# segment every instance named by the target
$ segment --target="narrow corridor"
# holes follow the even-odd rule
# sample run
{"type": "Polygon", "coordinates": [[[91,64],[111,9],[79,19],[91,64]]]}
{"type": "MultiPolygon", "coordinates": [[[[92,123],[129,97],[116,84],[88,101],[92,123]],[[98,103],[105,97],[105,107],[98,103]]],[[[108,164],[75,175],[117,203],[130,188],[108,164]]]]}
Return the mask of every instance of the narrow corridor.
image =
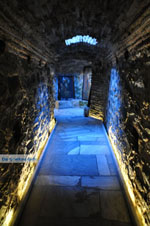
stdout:
{"type": "Polygon", "coordinates": [[[40,170],[22,216],[19,226],[92,226],[131,226],[131,224],[127,208],[120,185],[114,162],[112,157],[110,148],[103,125],[100,121],[92,118],[85,118],[83,115],[83,109],[61,109],[56,112],[57,125],[52,137],[47,146],[44,158],[42,162],[40,170]]]}

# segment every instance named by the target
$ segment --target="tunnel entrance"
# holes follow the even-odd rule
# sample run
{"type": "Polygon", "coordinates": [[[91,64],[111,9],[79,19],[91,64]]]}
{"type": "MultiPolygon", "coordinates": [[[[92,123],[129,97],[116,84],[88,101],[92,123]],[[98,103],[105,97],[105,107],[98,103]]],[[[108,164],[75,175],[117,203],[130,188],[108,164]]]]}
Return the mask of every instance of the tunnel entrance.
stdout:
{"type": "Polygon", "coordinates": [[[58,79],[58,100],[67,100],[71,98],[75,98],[74,83],[74,77],[72,76],[59,76],[58,79]]]}
{"type": "Polygon", "coordinates": [[[55,85],[54,83],[55,89],[55,100],[56,98],[55,106],[57,109],[60,108],[66,108],[83,107],[87,106],[88,102],[89,94],[89,92],[91,81],[88,76],[84,75],[83,73],[78,74],[75,73],[71,74],[61,74],[55,75],[55,85]]]}
{"type": "Polygon", "coordinates": [[[56,108],[77,107],[83,107],[87,106],[88,103],[91,86],[92,71],[91,66],[84,66],[81,72],[67,73],[56,73],[55,75],[54,82],[55,92],[54,92],[56,103],[55,101],[55,106],[56,108]]]}

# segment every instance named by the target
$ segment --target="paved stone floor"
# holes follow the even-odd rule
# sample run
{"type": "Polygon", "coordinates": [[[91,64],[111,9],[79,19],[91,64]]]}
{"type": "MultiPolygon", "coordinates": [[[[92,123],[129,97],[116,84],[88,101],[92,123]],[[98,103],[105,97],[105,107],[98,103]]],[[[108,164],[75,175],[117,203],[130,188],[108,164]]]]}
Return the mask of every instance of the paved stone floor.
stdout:
{"type": "Polygon", "coordinates": [[[83,109],[61,109],[55,111],[56,116],[58,123],[51,140],[48,145],[40,170],[34,185],[30,196],[23,213],[19,226],[132,226],[120,186],[119,180],[105,133],[101,122],[95,119],[89,118],[85,118],[83,115],[83,109]]]}

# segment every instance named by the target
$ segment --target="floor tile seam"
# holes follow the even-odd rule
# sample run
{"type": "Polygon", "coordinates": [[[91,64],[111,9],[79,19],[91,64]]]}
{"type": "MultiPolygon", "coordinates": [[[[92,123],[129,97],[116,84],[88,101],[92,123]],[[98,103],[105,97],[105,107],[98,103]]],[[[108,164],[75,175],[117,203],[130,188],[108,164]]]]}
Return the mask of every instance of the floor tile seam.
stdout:
{"type": "Polygon", "coordinates": [[[99,166],[97,156],[96,154],[96,163],[99,176],[100,176],[99,168],[98,164],[99,166]]]}
{"type": "Polygon", "coordinates": [[[84,175],[86,174],[82,175],[84,174],[78,175],[74,174],[76,175],[72,174],[63,175],[61,174],[55,174],[41,173],[43,174],[39,174],[45,176],[49,175],[56,176],[76,176],[89,177],[95,177],[100,175],[84,175]]]}
{"type": "Polygon", "coordinates": [[[97,189],[98,191],[98,193],[99,197],[98,195],[99,199],[99,208],[101,219],[102,217],[102,212],[101,199],[100,191],[97,189]]]}
{"type": "Polygon", "coordinates": [[[109,171],[110,176],[111,176],[111,172],[110,167],[108,161],[107,156],[108,155],[104,154],[107,164],[109,171]]]}
{"type": "MultiPolygon", "coordinates": [[[[83,176],[70,176],[69,177],[73,177],[75,177],[73,178],[78,177],[77,180],[81,181],[81,177],[83,176]]],[[[62,178],[67,177],[68,177],[68,176],[59,176],[57,177],[64,177],[62,178]]],[[[39,180],[43,178],[43,176],[40,176],[39,180]]],[[[56,177],[58,176],[57,175],[50,175],[51,176],[55,176],[53,177],[57,176],[56,177]]],[[[34,184],[37,185],[38,185],[38,183],[38,182],[34,184]]],[[[47,182],[47,184],[51,184],[49,183],[47,182]]],[[[48,177],[49,177],[49,176],[45,175],[48,177]]]]}
{"type": "MultiPolygon", "coordinates": [[[[114,174],[111,172],[112,170],[110,165],[113,164],[112,165],[114,164],[112,162],[111,164],[108,162],[108,159],[106,155],[106,161],[107,161],[110,173],[110,175],[113,175],[111,176],[116,175],[118,178],[118,180],[120,180],[117,174],[117,173],[114,174]]],[[[115,168],[114,165],[113,167],[115,168]]],[[[114,170],[116,171],[116,169],[114,170]]]]}
{"type": "Polygon", "coordinates": [[[81,183],[81,187],[87,189],[92,189],[96,190],[100,192],[106,192],[104,191],[110,192],[114,191],[112,192],[118,192],[118,191],[122,193],[122,190],[118,189],[119,188],[114,189],[110,188],[111,189],[107,188],[103,189],[104,188],[93,187],[95,186],[91,187],[82,186],[82,185],[81,183]]]}
{"type": "Polygon", "coordinates": [[[116,225],[119,226],[120,223],[121,225],[124,224],[126,225],[124,226],[134,226],[130,224],[130,222],[118,220],[108,219],[104,217],[101,218],[104,220],[110,221],[109,222],[114,224],[114,223],[118,224],[116,225]]]}
{"type": "MultiPolygon", "coordinates": [[[[46,187],[44,186],[44,188],[43,188],[43,193],[44,195],[43,194],[41,200],[40,200],[40,205],[37,207],[39,209],[35,211],[37,211],[36,214],[39,215],[40,212],[41,206],[44,201],[46,195],[46,187]]],[[[39,187],[34,183],[34,187],[33,188],[39,187]]],[[[35,224],[37,222],[37,220],[35,220],[35,224]]],[[[31,196],[31,195],[30,195],[31,196]]],[[[31,197],[30,198],[31,198],[31,197]]]]}
{"type": "Polygon", "coordinates": [[[81,155],[81,141],[79,141],[79,155],[81,155]]]}
{"type": "Polygon", "coordinates": [[[108,177],[115,178],[119,179],[120,178],[114,175],[97,175],[99,176],[91,175],[93,176],[89,175],[90,176],[86,175],[84,175],[82,176],[89,177],[92,179],[94,179],[90,177],[97,177],[95,178],[103,177],[110,178],[108,177]]]}
{"type": "Polygon", "coordinates": [[[114,179],[112,178],[118,179],[118,178],[114,176],[103,175],[101,176],[102,175],[98,176],[95,177],[94,175],[94,178],[91,177],[93,176],[79,175],[59,175],[50,174],[46,175],[39,175],[37,179],[40,178],[38,179],[43,178],[46,176],[47,177],[64,177],[65,178],[70,177],[74,178],[77,177],[81,178],[81,180],[86,178],[94,179],[92,180],[96,179],[109,178],[110,176],[110,179],[114,179]]]}
{"type": "MultiPolygon", "coordinates": [[[[39,187],[45,188],[43,192],[45,193],[46,191],[46,187],[54,187],[65,188],[63,187],[72,188],[79,188],[89,190],[95,190],[95,192],[106,192],[104,191],[109,192],[121,192],[122,196],[123,195],[122,190],[118,189],[113,189],[105,188],[105,189],[97,187],[91,186],[92,187],[83,186],[81,182],[81,186],[80,184],[74,185],[70,186],[72,185],[65,185],[49,184],[40,185],[36,184],[35,186],[36,188],[39,187]]],[[[43,196],[42,200],[39,202],[41,203],[43,202],[44,196],[43,196]]]]}
{"type": "MultiPolygon", "coordinates": [[[[95,222],[100,221],[99,223],[101,223],[101,221],[104,221],[106,223],[115,223],[115,225],[117,224],[119,226],[121,223],[121,225],[123,224],[124,225],[125,223],[125,226],[132,226],[129,221],[115,220],[106,218],[102,216],[102,211],[100,210],[98,211],[99,215],[99,216],[94,217],[89,215],[89,216],[82,217],[80,216],[68,217],[70,216],[66,217],[68,216],[61,218],[63,222],[63,219],[66,224],[66,221],[76,221],[76,223],[80,223],[80,221],[91,221],[95,222]]],[[[47,219],[50,221],[55,221],[57,219],[58,221],[58,217],[57,216],[53,217],[55,216],[51,217],[47,217],[47,219]]],[[[41,219],[45,218],[45,216],[40,216],[41,219]]]]}
{"type": "Polygon", "coordinates": [[[121,192],[122,195],[122,190],[120,189],[101,189],[100,187],[99,191],[101,192],[105,192],[105,191],[110,192],[114,191],[112,192],[119,192],[117,191],[121,192]]]}
{"type": "MultiPolygon", "coordinates": [[[[68,217],[66,216],[60,219],[65,220],[73,220],[77,221],[80,220],[78,221],[83,220],[89,220],[87,219],[95,221],[99,219],[100,220],[113,221],[111,220],[106,219],[101,216],[95,218],[94,216],[94,218],[91,216],[84,217],[78,216],[79,217],[73,216],[75,217],[71,216],[73,217],[68,217]]],[[[40,216],[40,218],[46,218],[52,220],[58,220],[58,219],[57,215],[56,217],[51,217],[45,216],[47,217],[43,216],[40,216]]],[[[118,222],[117,220],[116,222],[118,222]]]]}
{"type": "Polygon", "coordinates": [[[50,174],[46,175],[38,175],[37,180],[38,178],[38,177],[49,176],[55,176],[68,177],[83,177],[80,175],[71,175],[73,176],[67,175],[59,175],[50,174]]]}
{"type": "Polygon", "coordinates": [[[110,178],[108,177],[113,178],[115,178],[119,180],[118,176],[114,175],[94,175],[96,174],[92,175],[87,175],[83,174],[85,175],[81,174],[83,175],[69,174],[65,175],[61,174],[50,174],[47,173],[43,174],[39,174],[40,178],[42,176],[59,176],[68,177],[66,176],[73,177],[90,177],[90,179],[105,178],[110,178]]]}
{"type": "Polygon", "coordinates": [[[69,185],[64,185],[50,184],[46,184],[42,185],[37,185],[35,186],[42,187],[46,187],[44,186],[51,187],[58,187],[62,188],[66,187],[71,188],[84,188],[82,186],[77,184],[78,185],[71,185],[73,186],[69,185]]]}
{"type": "Polygon", "coordinates": [[[79,186],[81,189],[82,185],[81,187],[81,182],[82,176],[80,176],[78,184],[78,188],[79,186]]]}
{"type": "Polygon", "coordinates": [[[63,185],[65,186],[61,185],[49,185],[49,187],[58,187],[62,188],[66,187],[71,188],[78,188],[79,189],[80,188],[86,190],[84,189],[88,190],[92,190],[90,191],[96,190],[94,191],[98,192],[101,190],[93,187],[87,187],[87,188],[80,185],[71,186],[69,185],[63,185]]]}
{"type": "MultiPolygon", "coordinates": [[[[81,152],[82,153],[79,155],[84,156],[86,155],[87,156],[96,156],[98,154],[90,154],[92,153],[88,154],[85,154],[81,152]]],[[[100,154],[99,153],[100,157],[102,155],[104,155],[104,153],[100,154]]],[[[108,153],[105,153],[105,155],[106,154],[108,153]]]]}

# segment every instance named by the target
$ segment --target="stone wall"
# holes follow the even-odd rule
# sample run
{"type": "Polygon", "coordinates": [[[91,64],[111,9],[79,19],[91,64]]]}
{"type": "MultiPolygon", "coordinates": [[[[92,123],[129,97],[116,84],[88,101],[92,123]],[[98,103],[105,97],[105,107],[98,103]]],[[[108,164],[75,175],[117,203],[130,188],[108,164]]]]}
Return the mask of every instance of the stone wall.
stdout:
{"type": "Polygon", "coordinates": [[[109,95],[108,101],[107,120],[106,124],[109,136],[125,182],[137,219],[137,225],[150,225],[150,40],[150,7],[129,27],[129,37],[124,36],[122,41],[116,49],[116,51],[111,58],[116,64],[117,70],[113,69],[111,75],[109,95]]]}
{"type": "MultiPolygon", "coordinates": [[[[53,111],[54,107],[53,90],[53,77],[51,74],[50,67],[46,65],[42,66],[39,65],[20,58],[12,53],[5,51],[6,52],[0,55],[0,62],[1,66],[0,73],[0,154],[30,154],[31,158],[33,156],[38,159],[50,133],[54,125],[54,118],[53,111]]],[[[0,225],[9,225],[23,197],[29,181],[33,174],[36,163],[34,162],[27,162],[25,163],[0,163],[0,225]]]]}
{"type": "Polygon", "coordinates": [[[92,70],[92,84],[91,89],[90,108],[90,116],[97,118],[103,121],[104,119],[105,121],[105,114],[107,102],[107,96],[109,85],[109,66],[107,65],[105,65],[100,62],[97,62],[93,65],[92,70]]]}
{"type": "Polygon", "coordinates": [[[91,88],[91,84],[92,70],[91,66],[86,66],[88,67],[84,67],[83,74],[83,83],[82,96],[83,100],[89,101],[89,99],[91,88]]]}
{"type": "Polygon", "coordinates": [[[82,95],[83,81],[83,75],[81,74],[77,75],[75,75],[74,78],[74,83],[75,95],[75,99],[82,99],[82,95]]]}
{"type": "MultiPolygon", "coordinates": [[[[150,13],[149,0],[145,0],[141,1],[137,0],[93,1],[82,1],[70,1],[41,1],[26,1],[9,0],[0,2],[0,111],[0,149],[2,154],[9,153],[40,153],[41,148],[44,144],[51,128],[51,122],[53,122],[53,110],[54,104],[52,90],[52,77],[46,63],[58,62],[66,56],[65,63],[65,67],[73,69],[78,65],[78,70],[102,56],[102,52],[107,53],[106,62],[116,64],[118,72],[114,90],[110,92],[106,123],[109,135],[111,140],[123,174],[131,193],[134,205],[138,208],[138,211],[145,225],[150,223],[149,214],[149,204],[150,198],[149,187],[149,134],[149,123],[150,103],[149,99],[150,35],[150,13]],[[86,47],[86,52],[82,45],[76,50],[75,46],[69,48],[65,46],[65,40],[77,34],[88,33],[98,39],[98,44],[93,48],[86,47]],[[70,61],[72,55],[77,56],[70,61]],[[83,60],[79,67],[79,61],[83,60]],[[71,67],[71,62],[75,67],[71,67]],[[131,20],[134,21],[131,25],[131,20]]],[[[34,170],[34,164],[1,164],[0,173],[0,214],[1,218],[0,223],[5,225],[12,218],[23,195],[24,189],[30,177],[34,170]]],[[[104,120],[107,100],[108,84],[110,74],[108,65],[99,62],[93,65],[91,97],[90,115],[104,120]]]]}
{"type": "Polygon", "coordinates": [[[58,100],[58,78],[55,74],[54,79],[54,94],[55,100],[58,100]]]}

